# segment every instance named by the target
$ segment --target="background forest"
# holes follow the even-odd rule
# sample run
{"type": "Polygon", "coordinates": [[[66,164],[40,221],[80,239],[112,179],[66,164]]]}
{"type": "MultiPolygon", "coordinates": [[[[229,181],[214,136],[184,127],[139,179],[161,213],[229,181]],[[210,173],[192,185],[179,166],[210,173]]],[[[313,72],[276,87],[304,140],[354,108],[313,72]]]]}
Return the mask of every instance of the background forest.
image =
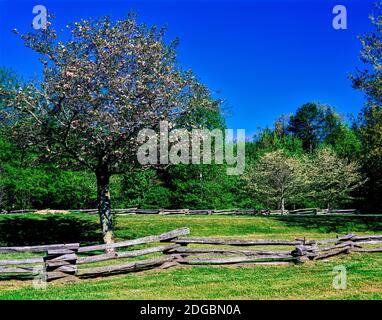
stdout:
{"type": "MultiPolygon", "coordinates": [[[[331,208],[347,208],[352,207],[376,214],[382,209],[380,198],[382,191],[382,150],[381,69],[382,19],[380,14],[371,18],[377,32],[361,37],[362,48],[361,59],[365,67],[350,77],[354,88],[364,91],[366,95],[365,105],[359,115],[353,116],[337,114],[335,107],[315,102],[309,102],[301,106],[292,114],[283,114],[266,128],[262,129],[246,142],[246,172],[240,176],[227,176],[226,165],[177,165],[156,169],[131,166],[125,173],[111,177],[111,195],[113,207],[218,209],[241,208],[293,209],[310,207],[331,208]]],[[[97,182],[94,173],[82,170],[64,169],[59,160],[41,162],[41,150],[25,142],[22,131],[17,131],[17,138],[7,128],[6,120],[0,117],[2,128],[0,132],[0,210],[37,209],[70,209],[93,208],[97,206],[97,182]]],[[[0,68],[0,109],[6,112],[12,97],[24,84],[18,75],[6,68],[0,68]]],[[[191,115],[194,121],[209,129],[226,128],[226,122],[220,106],[213,111],[201,109],[191,115]]],[[[220,104],[208,96],[214,106],[220,104]]]]}
{"type": "MultiPolygon", "coordinates": [[[[382,186],[381,174],[377,168],[381,168],[381,157],[375,145],[381,144],[381,140],[371,139],[380,129],[380,110],[372,107],[365,107],[359,118],[351,122],[335,112],[333,107],[316,103],[307,103],[297,109],[295,114],[279,116],[272,127],[263,129],[251,140],[246,142],[246,170],[243,176],[227,176],[225,165],[174,165],[164,169],[153,169],[133,168],[125,174],[112,177],[112,203],[114,208],[138,207],[143,208],[193,208],[198,209],[213,208],[217,209],[234,208],[265,208],[280,209],[283,205],[287,209],[306,207],[337,208],[355,207],[370,211],[379,210],[381,206],[378,199],[382,186]]],[[[5,210],[26,209],[75,209],[96,207],[97,198],[96,189],[96,178],[92,172],[63,170],[58,163],[46,163],[35,166],[31,160],[37,156],[32,147],[28,148],[3,135],[0,139],[0,208],[5,210]]],[[[226,128],[223,116],[219,113],[206,112],[202,116],[207,128],[226,128]]],[[[16,82],[18,77],[8,70],[1,68],[1,82],[8,83],[11,78],[16,82]]]]}

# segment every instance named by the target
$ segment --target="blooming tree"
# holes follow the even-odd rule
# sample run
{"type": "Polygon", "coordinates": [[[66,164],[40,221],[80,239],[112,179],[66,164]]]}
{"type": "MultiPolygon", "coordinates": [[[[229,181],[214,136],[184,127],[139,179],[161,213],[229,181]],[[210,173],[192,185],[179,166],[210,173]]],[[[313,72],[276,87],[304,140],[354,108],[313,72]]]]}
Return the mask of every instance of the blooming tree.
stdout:
{"type": "Polygon", "coordinates": [[[109,182],[111,175],[124,172],[126,168],[136,163],[136,152],[139,146],[136,137],[139,131],[147,128],[157,130],[161,121],[167,121],[175,126],[179,119],[192,119],[192,114],[196,108],[205,108],[216,107],[207,89],[197,81],[190,71],[184,72],[176,63],[176,41],[167,44],[164,38],[165,32],[154,27],[150,28],[137,22],[132,14],[126,20],[113,22],[107,17],[94,20],[83,20],[67,26],[71,35],[61,39],[70,39],[59,41],[59,35],[49,23],[46,29],[41,29],[21,36],[27,46],[42,55],[41,60],[44,70],[42,83],[29,83],[16,90],[12,95],[6,94],[3,98],[11,97],[1,112],[2,123],[12,127],[16,139],[21,134],[24,143],[39,147],[46,158],[54,158],[64,164],[93,171],[96,175],[99,211],[105,243],[111,243],[113,239],[113,222],[110,203],[109,182]]]}
{"type": "Polygon", "coordinates": [[[252,191],[255,196],[258,197],[267,203],[278,207],[284,214],[286,205],[293,203],[296,200],[302,197],[305,186],[307,182],[307,178],[304,173],[303,166],[299,160],[289,156],[282,150],[278,150],[271,152],[262,155],[255,165],[251,166],[244,176],[245,181],[247,181],[250,191],[252,191]]]}
{"type": "Polygon", "coordinates": [[[355,198],[351,194],[366,182],[361,173],[361,165],[356,161],[350,161],[344,158],[339,157],[332,149],[328,147],[318,149],[315,156],[307,161],[305,169],[309,178],[308,190],[307,194],[319,203],[325,204],[329,210],[334,205],[339,205],[343,203],[349,202],[355,198]]]}

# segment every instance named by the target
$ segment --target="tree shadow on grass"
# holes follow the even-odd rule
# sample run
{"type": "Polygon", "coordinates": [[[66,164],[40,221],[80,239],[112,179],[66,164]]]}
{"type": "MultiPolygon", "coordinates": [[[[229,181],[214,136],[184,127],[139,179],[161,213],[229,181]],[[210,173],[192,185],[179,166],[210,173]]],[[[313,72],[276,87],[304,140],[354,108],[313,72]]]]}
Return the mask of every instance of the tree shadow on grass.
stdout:
{"type": "Polygon", "coordinates": [[[298,227],[312,231],[327,233],[337,233],[341,234],[355,232],[382,232],[382,215],[380,216],[364,216],[366,217],[358,216],[285,216],[275,217],[275,219],[280,221],[291,227],[298,227]]]}
{"type": "Polygon", "coordinates": [[[38,219],[27,217],[9,217],[0,220],[0,246],[17,246],[38,245],[67,243],[79,243],[83,245],[97,243],[102,243],[102,237],[99,225],[97,223],[74,217],[53,216],[42,219],[38,219]]]}

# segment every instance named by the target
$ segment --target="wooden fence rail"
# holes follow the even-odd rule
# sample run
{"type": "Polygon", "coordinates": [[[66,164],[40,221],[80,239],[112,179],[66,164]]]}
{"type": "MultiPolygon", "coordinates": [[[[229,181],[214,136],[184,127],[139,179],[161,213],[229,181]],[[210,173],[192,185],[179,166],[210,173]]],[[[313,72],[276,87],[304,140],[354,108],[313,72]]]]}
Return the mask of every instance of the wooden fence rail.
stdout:
{"type": "Polygon", "coordinates": [[[78,252],[81,253],[95,251],[112,249],[126,247],[140,244],[144,244],[158,241],[162,241],[171,240],[179,236],[188,234],[191,231],[187,228],[179,228],[181,229],[174,230],[160,235],[154,236],[150,236],[142,238],[109,244],[96,245],[92,246],[87,246],[79,248],[78,252]]]}
{"type": "Polygon", "coordinates": [[[382,253],[382,247],[372,247],[368,245],[382,244],[382,235],[368,235],[358,236],[354,234],[350,234],[330,239],[318,240],[297,239],[291,240],[256,239],[194,238],[181,237],[190,234],[189,228],[180,228],[169,232],[115,243],[111,245],[104,244],[81,247],[78,243],[35,246],[11,247],[0,247],[0,253],[10,254],[15,253],[44,253],[44,256],[0,260],[0,275],[23,275],[36,276],[37,273],[46,281],[64,278],[85,278],[109,275],[119,273],[168,268],[173,266],[188,265],[194,266],[201,265],[283,265],[293,263],[301,263],[312,260],[326,259],[335,256],[354,252],[363,253],[382,253]],[[109,264],[89,268],[89,264],[128,258],[143,257],[152,254],[157,254],[155,258],[124,262],[119,264],[109,264]],[[159,243],[163,245],[154,244],[154,246],[125,251],[117,251],[117,249],[126,248],[137,245],[159,243]],[[279,250],[274,249],[270,250],[247,248],[254,246],[281,246],[279,250]],[[242,249],[237,247],[247,247],[242,249]]]}
{"type": "Polygon", "coordinates": [[[180,255],[183,258],[177,262],[181,264],[199,265],[200,264],[222,265],[227,264],[272,264],[299,263],[311,260],[325,259],[333,256],[355,252],[362,252],[375,253],[382,252],[382,248],[361,248],[363,244],[371,245],[382,244],[382,238],[380,235],[366,236],[357,236],[353,234],[343,236],[339,236],[333,239],[317,240],[298,239],[292,240],[248,240],[226,239],[198,238],[181,238],[170,241],[183,246],[171,249],[167,253],[180,255]],[[231,246],[285,246],[294,247],[293,249],[280,251],[274,250],[252,250],[209,248],[187,248],[186,245],[195,245],[198,244],[204,245],[231,246]],[[219,256],[232,256],[236,254],[236,257],[227,257],[219,258],[219,256]]]}
{"type": "Polygon", "coordinates": [[[79,244],[55,244],[53,245],[29,246],[15,247],[0,247],[0,253],[41,253],[46,252],[49,250],[71,249],[77,248],[79,244]]]}
{"type": "Polygon", "coordinates": [[[114,243],[109,245],[104,244],[80,247],[79,243],[67,244],[61,244],[34,246],[10,247],[0,247],[0,253],[45,253],[44,257],[31,257],[23,259],[6,259],[0,260],[0,274],[27,274],[34,275],[41,272],[46,281],[76,276],[81,277],[87,277],[93,275],[103,275],[109,273],[136,271],[153,268],[163,264],[170,266],[177,255],[167,255],[167,251],[181,246],[170,242],[165,245],[136,250],[116,252],[115,249],[157,242],[168,242],[182,235],[186,235],[191,231],[187,228],[180,228],[175,230],[162,234],[114,243]],[[142,261],[102,267],[78,269],[77,265],[84,265],[96,262],[126,258],[138,257],[147,255],[159,252],[167,256],[161,258],[142,261]],[[79,256],[77,255],[96,251],[104,251],[103,253],[87,256],[79,256]],[[28,267],[24,265],[34,265],[36,266],[28,267]],[[104,252],[114,250],[111,252],[104,252]]]}
{"type": "Polygon", "coordinates": [[[269,245],[293,245],[291,246],[302,244],[303,240],[242,240],[224,239],[202,238],[183,238],[181,239],[176,239],[172,240],[172,242],[185,245],[190,244],[199,244],[220,245],[243,246],[269,245]]]}

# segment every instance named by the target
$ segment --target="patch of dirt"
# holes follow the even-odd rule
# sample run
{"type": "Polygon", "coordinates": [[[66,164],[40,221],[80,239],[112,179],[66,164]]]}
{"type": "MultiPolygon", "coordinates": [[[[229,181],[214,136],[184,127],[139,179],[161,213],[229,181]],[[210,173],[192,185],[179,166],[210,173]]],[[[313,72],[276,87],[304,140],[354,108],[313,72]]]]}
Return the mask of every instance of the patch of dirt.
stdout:
{"type": "Polygon", "coordinates": [[[37,214],[67,214],[71,213],[67,210],[56,210],[44,209],[46,210],[40,210],[33,213],[37,214]]]}

